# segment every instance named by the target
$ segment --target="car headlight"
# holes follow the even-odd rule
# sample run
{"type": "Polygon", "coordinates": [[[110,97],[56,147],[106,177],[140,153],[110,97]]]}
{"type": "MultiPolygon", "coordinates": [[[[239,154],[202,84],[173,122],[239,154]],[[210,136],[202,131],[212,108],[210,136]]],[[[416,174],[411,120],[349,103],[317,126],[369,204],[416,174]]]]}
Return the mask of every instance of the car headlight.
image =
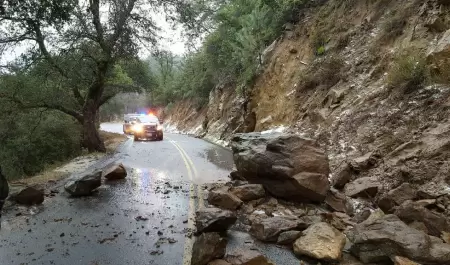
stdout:
{"type": "Polygon", "coordinates": [[[141,125],[136,125],[138,124],[134,125],[133,124],[132,130],[135,132],[142,132],[143,130],[143,126],[141,125]]]}
{"type": "Polygon", "coordinates": [[[162,131],[163,130],[163,126],[159,125],[158,124],[157,129],[158,131],[162,131]]]}

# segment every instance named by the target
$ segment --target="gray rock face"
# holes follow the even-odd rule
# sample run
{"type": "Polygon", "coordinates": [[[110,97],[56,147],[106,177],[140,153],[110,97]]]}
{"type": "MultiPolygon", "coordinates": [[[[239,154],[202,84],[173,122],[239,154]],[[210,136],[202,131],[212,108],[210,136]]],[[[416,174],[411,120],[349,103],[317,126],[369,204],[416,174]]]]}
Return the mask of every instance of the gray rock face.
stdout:
{"type": "Polygon", "coordinates": [[[298,255],[305,255],[316,259],[328,261],[336,261],[341,259],[342,255],[342,251],[346,243],[346,239],[344,235],[339,231],[328,224],[329,223],[321,222],[311,226],[303,232],[303,236],[296,240],[293,246],[294,248],[294,252],[298,255]]]}
{"type": "Polygon", "coordinates": [[[245,184],[247,185],[243,185],[236,187],[232,188],[231,192],[243,201],[247,201],[256,200],[264,197],[265,195],[265,191],[263,186],[259,184],[245,184]]]}
{"type": "Polygon", "coordinates": [[[219,233],[204,233],[197,237],[193,245],[191,263],[193,265],[207,265],[211,261],[224,257],[226,249],[227,242],[227,238],[222,238],[219,233]]]}
{"type": "Polygon", "coordinates": [[[379,200],[378,202],[378,206],[385,212],[391,212],[393,208],[399,205],[408,200],[413,200],[416,196],[416,190],[408,183],[403,183],[403,184],[396,188],[383,195],[379,200]]]}
{"type": "Polygon", "coordinates": [[[356,180],[345,185],[345,195],[349,196],[350,197],[375,197],[378,191],[379,185],[379,181],[375,178],[368,177],[364,177],[362,178],[356,179],[356,180]]]}
{"type": "Polygon", "coordinates": [[[260,253],[258,251],[243,249],[238,249],[240,250],[235,250],[230,253],[227,254],[225,258],[226,261],[234,265],[275,265],[260,253]]]}
{"type": "Polygon", "coordinates": [[[300,231],[287,231],[280,234],[277,241],[277,244],[282,245],[286,245],[291,244],[297,239],[301,236],[302,232],[300,231]]]}
{"type": "Polygon", "coordinates": [[[342,212],[347,212],[347,206],[346,208],[347,199],[345,195],[336,190],[332,188],[328,193],[325,202],[329,207],[335,211],[342,212]]]}
{"type": "Polygon", "coordinates": [[[447,183],[443,182],[433,182],[433,181],[421,186],[420,186],[418,191],[417,194],[420,198],[427,199],[434,199],[439,197],[442,196],[450,194],[450,187],[447,183]]]}
{"type": "Polygon", "coordinates": [[[390,261],[390,257],[397,256],[402,256],[412,260],[427,264],[450,264],[450,245],[432,240],[432,238],[423,232],[411,228],[394,215],[387,215],[383,217],[356,225],[354,228],[348,231],[347,236],[352,243],[351,252],[365,263],[390,261]]]}
{"type": "Polygon", "coordinates": [[[101,186],[101,179],[102,173],[103,172],[99,171],[98,172],[94,172],[82,177],[78,178],[77,180],[71,181],[65,185],[65,190],[70,194],[73,196],[86,196],[91,195],[94,190],[101,186]]]}
{"type": "Polygon", "coordinates": [[[224,232],[231,226],[236,222],[237,218],[235,214],[231,211],[227,210],[223,210],[218,208],[203,208],[197,211],[196,223],[197,233],[199,234],[205,232],[224,232]]]}
{"type": "Polygon", "coordinates": [[[332,186],[338,189],[342,189],[351,179],[354,173],[353,169],[352,168],[349,164],[345,164],[339,168],[336,173],[331,180],[332,186]]]}
{"type": "Polygon", "coordinates": [[[43,203],[44,199],[44,193],[42,189],[38,189],[34,187],[27,187],[18,192],[18,193],[11,195],[12,199],[16,202],[20,204],[27,205],[32,205],[39,204],[43,203]]]}
{"type": "Polygon", "coordinates": [[[278,237],[281,233],[286,231],[298,229],[299,225],[299,220],[295,218],[291,218],[278,216],[276,217],[271,217],[264,219],[258,219],[253,222],[250,231],[250,233],[258,239],[262,241],[269,242],[277,242],[278,237]]]}
{"type": "Polygon", "coordinates": [[[250,133],[248,134],[237,134],[232,139],[232,148],[236,167],[242,177],[251,183],[258,184],[262,184],[267,191],[277,197],[290,200],[303,201],[323,202],[330,187],[328,179],[329,171],[328,159],[324,152],[311,140],[305,139],[295,135],[250,133]]]}
{"type": "Polygon", "coordinates": [[[402,220],[407,223],[411,223],[416,221],[424,223],[426,227],[429,234],[437,237],[441,236],[442,232],[450,232],[450,222],[447,217],[443,215],[429,210],[421,205],[421,202],[406,201],[400,206],[396,209],[395,214],[402,220]]]}
{"type": "Polygon", "coordinates": [[[114,165],[107,169],[103,171],[103,175],[106,179],[111,180],[115,180],[122,179],[126,178],[127,174],[127,172],[125,168],[122,164],[117,164],[119,165],[114,165]]]}
{"type": "Polygon", "coordinates": [[[237,196],[232,193],[228,191],[228,187],[221,187],[223,188],[219,188],[211,190],[208,194],[208,202],[213,205],[224,209],[234,210],[240,207],[243,203],[237,196]]]}

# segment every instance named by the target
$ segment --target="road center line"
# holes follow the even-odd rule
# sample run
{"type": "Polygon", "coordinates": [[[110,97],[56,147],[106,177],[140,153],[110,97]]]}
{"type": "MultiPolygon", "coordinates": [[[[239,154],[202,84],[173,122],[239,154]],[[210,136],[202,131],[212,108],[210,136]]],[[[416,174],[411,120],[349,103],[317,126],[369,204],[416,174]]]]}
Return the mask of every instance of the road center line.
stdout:
{"type": "MultiPolygon", "coordinates": [[[[194,223],[195,217],[195,185],[193,182],[193,178],[192,173],[194,170],[192,169],[188,160],[189,159],[183,150],[171,139],[170,142],[179,152],[183,160],[188,173],[189,178],[191,182],[189,186],[190,191],[189,192],[189,203],[188,218],[188,222],[187,226],[190,232],[194,233],[195,227],[194,223]]],[[[194,241],[192,237],[186,237],[185,241],[183,257],[183,265],[191,265],[192,250],[194,241]]],[[[199,201],[203,199],[199,198],[199,201]]]]}
{"type": "MultiPolygon", "coordinates": [[[[184,155],[190,165],[191,168],[193,172],[194,178],[194,179],[198,179],[198,172],[194,164],[187,153],[186,152],[179,144],[174,141],[172,143],[177,146],[178,146],[179,151],[181,151],[184,155]]],[[[202,185],[197,185],[197,195],[199,198],[198,200],[199,208],[203,208],[205,206],[204,203],[203,190],[201,186],[202,185]]]]}

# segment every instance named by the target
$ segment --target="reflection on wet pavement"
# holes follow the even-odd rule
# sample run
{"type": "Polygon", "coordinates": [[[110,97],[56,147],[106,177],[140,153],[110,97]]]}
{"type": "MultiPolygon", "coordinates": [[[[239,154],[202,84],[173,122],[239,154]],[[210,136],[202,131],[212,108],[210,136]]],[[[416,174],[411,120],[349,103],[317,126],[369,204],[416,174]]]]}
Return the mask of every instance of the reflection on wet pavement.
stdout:
{"type": "MultiPolygon", "coordinates": [[[[220,168],[225,170],[232,171],[233,169],[233,164],[229,162],[232,161],[232,153],[229,151],[223,148],[215,146],[211,146],[205,150],[206,157],[207,161],[215,165],[220,168]]],[[[204,154],[200,153],[200,157],[204,154]]]]}
{"type": "MultiPolygon", "coordinates": [[[[126,168],[129,176],[123,181],[105,181],[93,196],[82,198],[71,198],[64,192],[62,184],[57,187],[59,194],[54,197],[48,197],[42,206],[32,208],[14,207],[4,216],[0,233],[0,265],[32,264],[48,264],[64,265],[71,264],[109,264],[113,265],[132,264],[161,264],[182,265],[185,237],[190,234],[187,224],[189,207],[189,189],[192,182],[189,178],[186,166],[178,151],[170,141],[165,140],[161,142],[129,142],[124,151],[115,156],[126,168]]],[[[225,155],[212,153],[214,148],[209,143],[175,134],[172,139],[180,144],[192,160],[198,174],[193,181],[199,183],[225,179],[232,167],[223,163],[225,155]],[[211,161],[197,156],[199,152],[205,154],[211,153],[211,161]]]]}

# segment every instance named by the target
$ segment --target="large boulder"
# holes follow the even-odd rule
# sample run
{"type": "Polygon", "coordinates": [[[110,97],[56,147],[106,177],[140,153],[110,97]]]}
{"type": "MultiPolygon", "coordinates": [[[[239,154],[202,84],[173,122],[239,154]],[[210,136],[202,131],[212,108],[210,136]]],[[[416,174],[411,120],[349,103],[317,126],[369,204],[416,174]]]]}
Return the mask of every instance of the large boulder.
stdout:
{"type": "Polygon", "coordinates": [[[193,265],[207,265],[211,261],[224,257],[226,251],[227,239],[222,237],[219,233],[203,233],[195,239],[193,246],[192,252],[191,263],[193,265]]]}
{"type": "Polygon", "coordinates": [[[393,208],[400,205],[404,202],[408,200],[413,200],[416,196],[416,190],[408,183],[403,183],[403,184],[396,188],[381,196],[378,202],[378,206],[385,212],[391,212],[393,208]]]}
{"type": "Polygon", "coordinates": [[[445,74],[448,67],[450,63],[448,59],[450,55],[450,30],[447,30],[442,36],[441,38],[435,46],[431,46],[430,50],[428,51],[427,58],[428,63],[431,64],[431,68],[433,69],[436,74],[445,74]]]}
{"type": "Polygon", "coordinates": [[[231,211],[227,210],[223,210],[218,208],[202,208],[196,212],[196,228],[198,234],[205,232],[218,232],[222,233],[226,231],[231,226],[236,222],[237,218],[235,214],[231,211]]]}
{"type": "Polygon", "coordinates": [[[275,265],[259,252],[254,250],[243,249],[240,249],[232,251],[225,256],[225,260],[230,263],[234,265],[275,265]]]}
{"type": "Polygon", "coordinates": [[[323,202],[330,187],[328,179],[329,171],[328,159],[326,155],[318,146],[314,141],[291,134],[270,134],[250,133],[248,134],[236,134],[232,139],[232,147],[235,164],[239,174],[251,183],[258,184],[262,184],[267,191],[275,196],[289,200],[304,201],[323,202]]]}
{"type": "Polygon", "coordinates": [[[427,264],[450,264],[450,245],[436,240],[424,233],[408,226],[395,215],[386,215],[380,218],[358,224],[347,232],[347,236],[352,244],[350,250],[355,256],[365,263],[376,262],[386,262],[390,261],[390,257],[397,256],[402,256],[412,260],[427,264]]]}
{"type": "Polygon", "coordinates": [[[351,197],[375,197],[378,191],[380,184],[378,180],[378,179],[371,177],[365,177],[357,179],[356,180],[345,185],[345,195],[351,197]]]}
{"type": "Polygon", "coordinates": [[[111,180],[115,180],[122,179],[126,178],[127,174],[127,172],[123,164],[117,164],[108,168],[103,171],[103,175],[106,179],[111,180]]]}
{"type": "MultiPolygon", "coordinates": [[[[283,232],[291,230],[300,229],[299,227],[303,225],[302,220],[292,217],[287,217],[277,216],[275,217],[271,217],[263,219],[257,219],[253,221],[251,227],[250,232],[253,236],[262,241],[269,242],[276,242],[279,235],[283,232]]],[[[306,229],[303,226],[302,229],[306,229]]]]}
{"type": "Polygon", "coordinates": [[[247,201],[256,200],[265,197],[265,192],[264,187],[260,184],[248,184],[239,186],[231,188],[231,192],[243,201],[247,201]]]}
{"type": "Polygon", "coordinates": [[[102,173],[101,171],[98,171],[91,173],[69,182],[65,185],[65,190],[70,194],[73,196],[86,196],[91,195],[94,190],[101,186],[101,181],[102,173]]]}
{"type": "Polygon", "coordinates": [[[230,188],[226,187],[227,186],[211,190],[208,194],[208,202],[213,205],[221,208],[231,210],[235,210],[240,207],[243,203],[237,196],[227,190],[230,188]]]}
{"type": "Polygon", "coordinates": [[[27,205],[29,205],[42,204],[44,200],[44,191],[41,189],[34,187],[27,187],[15,194],[12,194],[11,197],[14,201],[20,204],[27,205]]]}
{"type": "Polygon", "coordinates": [[[296,240],[293,246],[294,252],[298,255],[304,255],[316,259],[327,261],[337,261],[341,259],[343,250],[346,242],[346,238],[345,235],[325,222],[321,222],[311,226],[303,232],[303,236],[296,240]]]}
{"type": "Polygon", "coordinates": [[[418,222],[424,223],[426,227],[429,234],[437,237],[441,236],[442,232],[450,232],[450,222],[447,217],[439,213],[434,212],[422,206],[421,202],[406,201],[400,206],[396,209],[395,214],[402,220],[407,223],[418,222]]]}

